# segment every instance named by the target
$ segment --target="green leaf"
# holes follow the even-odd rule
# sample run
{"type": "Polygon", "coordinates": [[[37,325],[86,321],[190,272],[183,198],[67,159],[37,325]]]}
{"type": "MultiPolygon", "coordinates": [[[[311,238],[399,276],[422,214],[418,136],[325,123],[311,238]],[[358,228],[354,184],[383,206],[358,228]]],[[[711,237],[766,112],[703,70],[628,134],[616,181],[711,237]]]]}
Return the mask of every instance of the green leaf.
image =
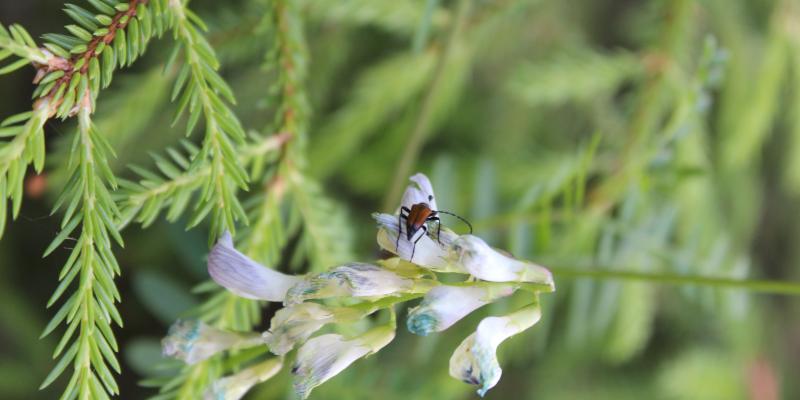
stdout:
{"type": "Polygon", "coordinates": [[[66,317],[68,313],[76,303],[78,297],[74,294],[65,302],[59,310],[50,321],[40,336],[40,339],[45,337],[55,329],[61,321],[63,321],[66,317]]]}
{"type": "Polygon", "coordinates": [[[51,253],[68,237],[81,221],[80,218],[75,217],[71,220],[61,231],[51,243],[45,251],[42,257],[45,257],[51,253]]]}
{"type": "Polygon", "coordinates": [[[75,342],[65,354],[61,358],[48,375],[38,389],[41,390],[47,387],[57,378],[58,378],[70,362],[74,359],[78,349],[78,342],[75,342]]]}
{"type": "Polygon", "coordinates": [[[17,70],[29,64],[29,61],[26,59],[20,59],[4,67],[0,68],[0,75],[7,74],[17,70]]]}

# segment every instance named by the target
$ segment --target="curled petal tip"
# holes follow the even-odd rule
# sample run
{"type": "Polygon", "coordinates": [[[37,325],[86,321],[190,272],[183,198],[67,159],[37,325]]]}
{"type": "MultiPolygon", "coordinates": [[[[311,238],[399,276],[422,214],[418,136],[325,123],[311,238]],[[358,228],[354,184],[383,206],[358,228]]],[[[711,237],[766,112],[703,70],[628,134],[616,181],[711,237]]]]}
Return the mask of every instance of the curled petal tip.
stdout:
{"type": "Polygon", "coordinates": [[[497,282],[528,282],[548,286],[554,290],[554,283],[552,273],[547,269],[539,265],[530,262],[519,260],[504,254],[491,247],[482,239],[473,235],[462,235],[452,243],[451,255],[452,261],[462,265],[471,275],[483,280],[497,282]]]}
{"type": "Polygon", "coordinates": [[[335,376],[359,359],[378,351],[393,338],[393,331],[389,332],[383,327],[376,327],[359,337],[349,340],[338,334],[327,334],[315,337],[306,342],[297,352],[297,358],[291,373],[295,375],[294,388],[299,397],[306,399],[313,389],[335,376]]]}
{"type": "Polygon", "coordinates": [[[484,318],[478,326],[477,330],[465,339],[454,352],[450,360],[450,375],[467,383],[479,386],[478,394],[482,396],[499,382],[502,372],[496,354],[497,347],[508,338],[523,331],[536,323],[542,314],[538,302],[534,303],[506,316],[484,318]]]}

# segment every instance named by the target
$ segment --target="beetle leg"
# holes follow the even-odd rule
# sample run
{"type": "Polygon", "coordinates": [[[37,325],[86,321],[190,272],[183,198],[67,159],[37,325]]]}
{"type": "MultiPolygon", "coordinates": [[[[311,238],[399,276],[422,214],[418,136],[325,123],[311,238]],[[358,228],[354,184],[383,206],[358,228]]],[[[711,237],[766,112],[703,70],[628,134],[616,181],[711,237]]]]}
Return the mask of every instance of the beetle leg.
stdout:
{"type": "Polygon", "coordinates": [[[440,237],[441,227],[441,222],[440,218],[436,215],[435,214],[430,216],[427,219],[427,221],[436,221],[437,225],[437,241],[440,245],[441,243],[440,237]]]}
{"type": "Polygon", "coordinates": [[[415,253],[415,248],[418,241],[427,234],[427,227],[423,224],[420,229],[424,231],[419,235],[416,240],[414,240],[412,248],[412,253],[409,262],[413,262],[413,257],[415,253]]]}
{"type": "Polygon", "coordinates": [[[410,214],[410,209],[404,206],[401,206],[400,211],[398,217],[398,232],[396,242],[396,253],[399,252],[399,241],[400,237],[402,234],[402,222],[404,217],[407,219],[409,212],[410,214]],[[405,211],[405,216],[404,214],[405,211]]]}

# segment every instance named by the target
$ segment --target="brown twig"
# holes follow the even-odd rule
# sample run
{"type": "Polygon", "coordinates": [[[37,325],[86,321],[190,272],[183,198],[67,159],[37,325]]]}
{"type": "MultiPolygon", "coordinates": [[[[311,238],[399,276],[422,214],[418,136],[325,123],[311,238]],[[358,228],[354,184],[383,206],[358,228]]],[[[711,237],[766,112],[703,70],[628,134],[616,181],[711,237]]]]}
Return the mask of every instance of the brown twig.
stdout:
{"type": "MultiPolygon", "coordinates": [[[[45,75],[51,72],[60,70],[64,71],[64,75],[57,80],[56,83],[48,93],[37,101],[37,103],[44,99],[53,100],[60,87],[69,83],[75,74],[87,74],[91,59],[98,56],[97,49],[102,42],[104,47],[111,44],[119,30],[124,30],[137,13],[136,9],[139,4],[147,4],[149,0],[130,0],[128,4],[128,10],[117,12],[112,19],[112,22],[107,26],[108,32],[101,36],[94,36],[88,44],[86,51],[74,55],[69,60],[59,57],[53,56],[47,64],[35,65],[37,73],[33,83],[38,83],[45,75]],[[81,67],[76,69],[76,65],[81,67]]],[[[56,102],[50,105],[52,112],[54,112],[63,100],[63,98],[56,99],[56,102]]],[[[75,112],[70,112],[71,116],[75,112]]]]}

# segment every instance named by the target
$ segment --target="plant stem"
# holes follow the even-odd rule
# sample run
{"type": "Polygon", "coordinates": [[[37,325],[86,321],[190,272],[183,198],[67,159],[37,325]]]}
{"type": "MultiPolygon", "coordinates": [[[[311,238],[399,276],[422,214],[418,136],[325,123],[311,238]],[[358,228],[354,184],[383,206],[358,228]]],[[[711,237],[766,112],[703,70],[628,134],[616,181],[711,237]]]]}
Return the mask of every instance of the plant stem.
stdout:
{"type": "Polygon", "coordinates": [[[604,280],[626,280],[650,282],[659,284],[701,286],[729,289],[742,289],[752,292],[779,295],[800,295],[800,282],[791,282],[768,280],[754,280],[693,275],[681,275],[666,273],[646,273],[627,271],[619,271],[604,269],[586,269],[549,267],[556,278],[572,279],[585,278],[604,280]]]}

